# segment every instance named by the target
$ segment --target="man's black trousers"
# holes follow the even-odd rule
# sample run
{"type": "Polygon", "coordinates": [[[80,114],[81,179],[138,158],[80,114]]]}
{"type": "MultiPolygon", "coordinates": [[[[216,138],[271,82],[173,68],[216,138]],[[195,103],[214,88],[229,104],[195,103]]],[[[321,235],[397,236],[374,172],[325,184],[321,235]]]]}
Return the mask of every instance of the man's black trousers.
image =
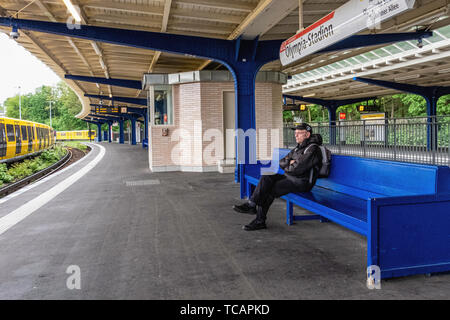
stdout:
{"type": "Polygon", "coordinates": [[[309,182],[305,180],[294,181],[281,174],[276,174],[272,175],[265,175],[261,176],[260,180],[253,193],[250,199],[253,202],[257,205],[257,220],[264,222],[268,211],[275,198],[277,198],[292,192],[305,192],[310,190],[309,182]]]}

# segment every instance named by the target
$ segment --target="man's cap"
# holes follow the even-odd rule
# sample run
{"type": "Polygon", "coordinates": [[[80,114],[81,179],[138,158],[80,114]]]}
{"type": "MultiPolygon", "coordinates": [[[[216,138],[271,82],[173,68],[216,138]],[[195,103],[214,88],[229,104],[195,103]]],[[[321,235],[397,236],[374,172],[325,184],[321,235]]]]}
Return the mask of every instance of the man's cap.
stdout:
{"type": "Polygon", "coordinates": [[[312,128],[309,124],[305,123],[302,123],[290,129],[295,130],[305,130],[311,133],[312,133],[312,128]]]}

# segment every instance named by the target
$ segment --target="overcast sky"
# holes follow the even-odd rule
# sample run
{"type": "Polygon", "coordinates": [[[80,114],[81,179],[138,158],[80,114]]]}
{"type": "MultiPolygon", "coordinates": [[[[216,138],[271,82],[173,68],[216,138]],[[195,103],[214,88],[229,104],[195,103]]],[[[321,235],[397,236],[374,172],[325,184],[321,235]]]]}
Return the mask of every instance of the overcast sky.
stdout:
{"type": "Polygon", "coordinates": [[[7,98],[16,95],[19,91],[18,86],[21,86],[20,90],[22,94],[33,92],[39,87],[43,85],[54,85],[60,81],[60,78],[49,68],[13,40],[12,40],[5,34],[0,32],[0,105],[2,105],[7,98]]]}

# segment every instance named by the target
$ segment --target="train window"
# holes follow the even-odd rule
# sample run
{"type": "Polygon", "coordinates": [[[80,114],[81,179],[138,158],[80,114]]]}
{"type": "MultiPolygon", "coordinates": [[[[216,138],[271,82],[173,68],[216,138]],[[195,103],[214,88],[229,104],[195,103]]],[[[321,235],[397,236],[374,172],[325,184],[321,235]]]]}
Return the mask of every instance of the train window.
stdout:
{"type": "Polygon", "coordinates": [[[82,134],[82,132],[76,132],[77,137],[78,136],[81,136],[82,134]]]}
{"type": "Polygon", "coordinates": [[[27,130],[26,126],[21,126],[22,140],[27,140],[27,130]]]}
{"type": "Polygon", "coordinates": [[[32,140],[33,139],[32,130],[31,126],[27,126],[27,131],[29,139],[30,140],[32,140]]]}
{"type": "Polygon", "coordinates": [[[15,138],[14,129],[13,125],[9,124],[6,125],[6,126],[8,141],[11,142],[15,141],[15,138]]]}

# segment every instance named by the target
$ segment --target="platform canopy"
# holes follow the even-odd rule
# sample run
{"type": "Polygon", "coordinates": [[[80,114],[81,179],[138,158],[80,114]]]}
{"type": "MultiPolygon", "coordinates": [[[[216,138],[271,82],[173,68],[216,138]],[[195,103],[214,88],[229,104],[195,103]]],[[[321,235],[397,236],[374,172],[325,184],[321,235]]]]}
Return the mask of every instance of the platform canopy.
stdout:
{"type": "MultiPolygon", "coordinates": [[[[178,34],[232,40],[239,39],[286,40],[302,28],[310,25],[347,2],[346,0],[248,0],[109,0],[70,0],[73,5],[78,6],[82,24],[97,26],[178,34]]],[[[145,93],[139,89],[115,86],[99,83],[65,79],[65,74],[118,79],[141,80],[144,73],[171,73],[207,69],[221,69],[226,68],[216,62],[188,56],[165,53],[55,35],[26,30],[19,30],[20,36],[17,41],[29,51],[53,70],[76,92],[83,104],[83,110],[79,116],[84,117],[90,112],[90,103],[99,103],[98,99],[86,97],[85,94],[145,98],[145,93]]],[[[450,24],[448,13],[449,2],[445,0],[416,0],[414,9],[401,14],[383,23],[380,29],[374,30],[378,34],[413,31],[417,28],[437,29],[450,24]]],[[[63,0],[0,0],[0,16],[34,20],[66,23],[74,22],[63,0]]],[[[326,66],[378,48],[357,48],[345,51],[313,54],[283,68],[278,60],[266,65],[261,70],[282,71],[295,77],[284,89],[299,89],[298,82],[304,78],[301,74],[323,67],[328,70],[326,66]]],[[[345,93],[346,98],[358,95],[361,90],[350,90],[345,93]]],[[[423,62],[422,67],[435,67],[441,62],[437,61],[429,64],[423,62]]],[[[0,31],[10,34],[11,28],[1,26],[0,31]]],[[[316,96],[326,97],[326,90],[320,93],[317,89],[316,96]]],[[[445,51],[447,48],[437,48],[434,53],[445,51]]],[[[411,60],[407,56],[401,59],[411,60]]],[[[295,90],[295,94],[304,93],[295,90]]]]}
{"type": "Polygon", "coordinates": [[[364,82],[358,81],[354,78],[366,78],[419,86],[450,86],[450,26],[445,26],[433,31],[433,37],[422,40],[421,45],[416,41],[405,41],[382,47],[315,68],[303,67],[305,71],[294,75],[283,88],[283,92],[290,95],[312,97],[324,99],[345,99],[372,96],[383,96],[403,92],[395,89],[378,86],[364,82]]]}

